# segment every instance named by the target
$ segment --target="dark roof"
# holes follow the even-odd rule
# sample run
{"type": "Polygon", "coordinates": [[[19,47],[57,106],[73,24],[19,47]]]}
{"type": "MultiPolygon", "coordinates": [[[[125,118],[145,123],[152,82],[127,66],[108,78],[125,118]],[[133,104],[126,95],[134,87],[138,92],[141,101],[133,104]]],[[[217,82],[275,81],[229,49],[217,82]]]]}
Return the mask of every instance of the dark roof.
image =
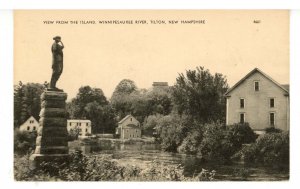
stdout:
{"type": "Polygon", "coordinates": [[[227,95],[232,91],[238,86],[242,83],[249,77],[253,74],[257,72],[258,72],[264,76],[264,77],[268,79],[280,88],[289,94],[289,90],[284,87],[282,87],[284,86],[280,84],[274,80],[269,76],[257,68],[255,68],[239,81],[225,93],[225,96],[229,96],[227,95]]]}
{"type": "Polygon", "coordinates": [[[153,82],[152,86],[168,86],[168,82],[153,82]]]}
{"type": "Polygon", "coordinates": [[[283,84],[282,87],[286,89],[288,92],[290,87],[289,84],[283,84]]]}
{"type": "Polygon", "coordinates": [[[126,116],[121,120],[117,123],[122,123],[123,122],[131,116],[132,115],[128,115],[126,116]]]}
{"type": "MultiPolygon", "coordinates": [[[[136,125],[133,124],[129,124],[125,126],[126,127],[138,129],[140,129],[140,127],[136,125]]],[[[125,127],[123,127],[123,128],[124,128],[125,127]]]]}

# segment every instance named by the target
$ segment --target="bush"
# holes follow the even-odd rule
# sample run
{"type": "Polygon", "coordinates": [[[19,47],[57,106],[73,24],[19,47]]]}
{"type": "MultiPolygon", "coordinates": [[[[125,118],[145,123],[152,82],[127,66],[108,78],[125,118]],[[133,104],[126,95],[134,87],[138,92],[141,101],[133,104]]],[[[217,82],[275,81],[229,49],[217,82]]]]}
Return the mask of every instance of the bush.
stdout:
{"type": "Polygon", "coordinates": [[[255,142],[258,136],[258,135],[254,133],[254,132],[249,125],[249,123],[236,123],[238,124],[230,125],[228,126],[230,135],[231,135],[232,139],[236,144],[241,144],[239,145],[246,144],[247,144],[255,142]]]}
{"type": "Polygon", "coordinates": [[[79,134],[79,128],[73,128],[75,129],[70,129],[68,132],[68,141],[71,141],[78,140],[79,134]]]}
{"type": "Polygon", "coordinates": [[[161,144],[162,149],[166,151],[177,152],[177,149],[185,137],[185,134],[184,129],[185,125],[183,120],[179,115],[173,114],[175,115],[171,115],[165,116],[160,119],[159,120],[157,125],[158,139],[157,139],[161,144]]]}
{"type": "Polygon", "coordinates": [[[151,115],[145,118],[145,119],[142,125],[142,129],[143,135],[149,136],[153,136],[153,132],[155,132],[155,127],[157,126],[159,119],[160,119],[164,116],[160,114],[154,114],[156,115],[151,115]]]}
{"type": "Polygon", "coordinates": [[[199,147],[198,151],[205,160],[210,161],[217,161],[221,163],[229,162],[229,161],[231,157],[237,150],[235,147],[234,143],[230,140],[232,138],[228,137],[228,134],[222,125],[218,124],[208,124],[204,126],[204,129],[203,138],[199,147]]]}
{"type": "Polygon", "coordinates": [[[269,127],[265,129],[266,133],[281,133],[282,131],[283,130],[273,127],[269,127]]]}
{"type": "Polygon", "coordinates": [[[226,162],[230,160],[231,156],[242,148],[242,144],[247,143],[255,142],[257,136],[250,127],[249,124],[236,124],[226,127],[219,123],[215,123],[211,124],[199,125],[195,124],[193,128],[183,140],[177,151],[190,154],[198,154],[202,156],[205,160],[210,161],[217,161],[226,162]]]}
{"type": "Polygon", "coordinates": [[[201,180],[207,181],[214,180],[215,171],[202,170],[199,174],[194,177],[185,177],[183,174],[183,168],[179,165],[166,165],[153,161],[145,169],[135,166],[128,165],[124,166],[120,165],[117,161],[111,160],[111,158],[106,155],[88,156],[83,155],[80,151],[77,151],[71,155],[69,164],[58,164],[49,162],[47,163],[42,163],[40,168],[35,170],[31,170],[28,165],[29,159],[28,161],[29,156],[24,156],[24,157],[15,159],[15,169],[14,173],[16,181],[62,181],[133,181],[203,181],[201,180]]]}
{"type": "Polygon", "coordinates": [[[203,136],[203,134],[201,128],[197,127],[199,128],[192,129],[188,134],[187,137],[185,137],[182,143],[178,148],[178,151],[182,153],[193,154],[197,154],[198,152],[198,148],[201,143],[203,136]]]}
{"type": "Polygon", "coordinates": [[[37,132],[33,132],[21,131],[17,129],[15,129],[14,132],[14,153],[19,155],[23,155],[28,153],[32,153],[30,152],[35,149],[36,140],[37,134],[37,132]]]}
{"type": "Polygon", "coordinates": [[[243,158],[246,163],[261,163],[267,165],[279,165],[288,166],[289,164],[289,133],[287,132],[284,132],[280,133],[270,133],[260,136],[256,141],[256,143],[250,145],[243,148],[240,153],[242,158],[243,158]]]}

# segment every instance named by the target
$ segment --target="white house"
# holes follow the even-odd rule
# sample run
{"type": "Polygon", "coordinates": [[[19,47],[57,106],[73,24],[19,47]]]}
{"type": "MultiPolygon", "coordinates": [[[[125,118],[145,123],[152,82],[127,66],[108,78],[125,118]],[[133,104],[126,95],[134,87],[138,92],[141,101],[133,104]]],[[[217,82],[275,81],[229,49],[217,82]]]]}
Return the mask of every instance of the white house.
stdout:
{"type": "Polygon", "coordinates": [[[259,133],[269,127],[277,128],[283,130],[289,130],[289,85],[282,85],[277,82],[257,68],[255,68],[232,87],[225,94],[227,100],[226,119],[226,124],[229,125],[236,123],[248,122],[253,130],[259,133]]]}
{"type": "Polygon", "coordinates": [[[91,127],[91,121],[89,120],[79,120],[74,119],[70,120],[67,120],[67,129],[69,133],[72,128],[74,130],[77,129],[79,130],[79,136],[86,136],[92,134],[91,127]]]}
{"type": "Polygon", "coordinates": [[[29,131],[27,132],[37,131],[39,126],[39,122],[32,116],[30,117],[21,125],[20,126],[19,130],[22,131],[29,131]]]}

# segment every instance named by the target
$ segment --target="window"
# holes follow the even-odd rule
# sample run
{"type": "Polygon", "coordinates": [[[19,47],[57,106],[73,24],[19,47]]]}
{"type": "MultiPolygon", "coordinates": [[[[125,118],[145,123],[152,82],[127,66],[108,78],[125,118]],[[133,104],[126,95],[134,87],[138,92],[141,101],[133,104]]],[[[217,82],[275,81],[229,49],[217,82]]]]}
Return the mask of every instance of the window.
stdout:
{"type": "Polygon", "coordinates": [[[137,134],[137,129],[136,132],[137,134]]]}
{"type": "Polygon", "coordinates": [[[257,81],[254,82],[254,87],[255,91],[259,91],[260,89],[259,82],[257,81]]]}
{"type": "Polygon", "coordinates": [[[88,123],[86,123],[86,126],[88,126],[88,123]]]}
{"type": "Polygon", "coordinates": [[[34,122],[33,120],[30,120],[30,124],[34,122]]]}
{"type": "Polygon", "coordinates": [[[88,132],[88,129],[86,129],[86,132],[88,132]]]}
{"type": "Polygon", "coordinates": [[[72,125],[70,121],[69,126],[71,126],[72,125]]]}
{"type": "Polygon", "coordinates": [[[275,113],[271,112],[273,113],[270,113],[269,120],[270,118],[270,124],[271,126],[275,126],[275,113]]]}
{"type": "Polygon", "coordinates": [[[240,113],[240,123],[244,123],[245,121],[245,113],[240,113]]]}
{"type": "Polygon", "coordinates": [[[245,101],[242,97],[240,100],[240,108],[244,108],[245,106],[245,101]]]}
{"type": "Polygon", "coordinates": [[[81,126],[81,123],[79,123],[79,126],[81,126]]]}
{"type": "Polygon", "coordinates": [[[132,121],[132,118],[129,119],[132,121]]]}
{"type": "Polygon", "coordinates": [[[30,127],[28,125],[27,130],[30,130],[30,127]]]}
{"type": "Polygon", "coordinates": [[[79,126],[79,123],[76,123],[77,126],[79,126]]]}
{"type": "Polygon", "coordinates": [[[274,108],[275,102],[274,98],[270,98],[270,108],[274,108]]]}
{"type": "Polygon", "coordinates": [[[35,125],[33,128],[34,132],[36,129],[35,125]]]}

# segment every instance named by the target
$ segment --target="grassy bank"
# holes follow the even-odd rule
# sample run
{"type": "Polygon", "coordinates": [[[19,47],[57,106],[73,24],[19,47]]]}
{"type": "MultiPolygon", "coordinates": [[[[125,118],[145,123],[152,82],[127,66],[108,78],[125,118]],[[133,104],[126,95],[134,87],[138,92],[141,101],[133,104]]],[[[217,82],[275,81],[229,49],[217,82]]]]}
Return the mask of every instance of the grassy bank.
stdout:
{"type": "Polygon", "coordinates": [[[183,168],[179,165],[166,165],[154,161],[146,168],[142,168],[138,166],[128,165],[124,166],[113,160],[107,155],[99,155],[95,156],[89,155],[83,155],[80,151],[76,151],[76,153],[72,153],[69,164],[63,164],[43,163],[39,169],[34,170],[30,169],[29,162],[29,155],[15,157],[14,168],[14,172],[15,180],[20,181],[209,181],[214,180],[215,171],[210,172],[203,169],[199,174],[192,177],[185,177],[183,174],[183,168]]]}

